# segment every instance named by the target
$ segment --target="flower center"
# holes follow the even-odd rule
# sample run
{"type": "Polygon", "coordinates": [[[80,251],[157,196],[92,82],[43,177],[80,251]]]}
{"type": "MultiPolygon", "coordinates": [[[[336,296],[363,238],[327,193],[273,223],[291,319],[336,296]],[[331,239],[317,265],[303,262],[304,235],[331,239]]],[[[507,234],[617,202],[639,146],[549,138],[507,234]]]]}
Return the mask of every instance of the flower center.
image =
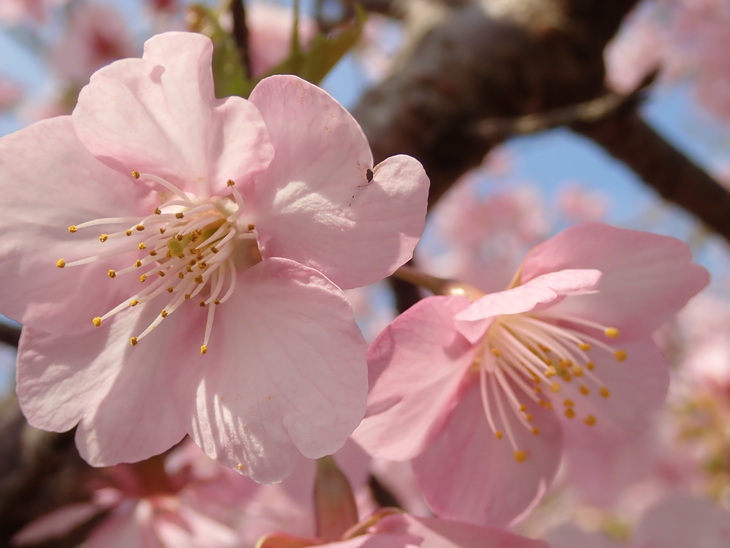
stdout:
{"type": "Polygon", "coordinates": [[[243,199],[230,179],[227,184],[231,191],[230,196],[201,199],[184,192],[170,182],[150,174],[141,174],[135,171],[132,175],[136,179],[144,179],[162,187],[160,205],[149,215],[141,218],[123,217],[96,219],[68,227],[69,232],[74,233],[83,229],[101,226],[116,227],[115,231],[99,234],[100,244],[120,239],[124,241],[95,255],[71,262],[59,259],[56,264],[60,268],[86,265],[111,256],[125,255],[134,257],[134,261],[123,268],[108,270],[107,277],[114,279],[134,273],[139,278],[140,288],[126,300],[102,315],[92,318],[93,324],[98,327],[107,319],[126,309],[167,295],[167,301],[160,313],[141,333],[130,338],[130,345],[135,346],[186,301],[193,299],[199,300],[199,306],[207,309],[207,319],[200,354],[207,353],[216,307],[229,299],[235,290],[237,269],[247,268],[261,260],[257,245],[255,226],[242,224],[243,199]]]}
{"type": "MultiPolygon", "coordinates": [[[[539,435],[539,429],[531,424],[533,418],[523,397],[549,410],[553,409],[553,400],[561,390],[576,398],[566,397],[562,402],[564,417],[574,419],[581,404],[580,397],[610,397],[610,391],[601,381],[594,356],[599,351],[608,352],[616,362],[624,361],[628,354],[623,350],[615,350],[607,341],[620,337],[618,329],[586,320],[549,311],[501,316],[491,324],[472,366],[479,372],[482,403],[489,426],[499,440],[506,434],[514,450],[514,457],[519,463],[527,459],[527,452],[518,445],[507,415],[509,409],[520,423],[534,435],[539,435]]],[[[598,421],[594,414],[587,413],[583,419],[585,425],[592,426],[598,421]]]]}

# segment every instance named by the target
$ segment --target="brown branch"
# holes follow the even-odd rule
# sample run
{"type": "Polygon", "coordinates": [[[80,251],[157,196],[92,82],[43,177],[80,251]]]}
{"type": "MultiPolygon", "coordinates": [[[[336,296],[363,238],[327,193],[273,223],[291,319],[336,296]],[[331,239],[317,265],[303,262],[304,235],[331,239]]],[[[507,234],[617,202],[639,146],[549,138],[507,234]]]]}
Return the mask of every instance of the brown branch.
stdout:
{"type": "Polygon", "coordinates": [[[623,162],[664,198],[689,211],[710,228],[730,241],[730,192],[717,182],[685,155],[668,142],[645,122],[633,108],[590,124],[575,124],[572,129],[597,142],[610,154],[623,162]]]}
{"type": "Polygon", "coordinates": [[[423,163],[431,179],[431,203],[435,202],[455,180],[471,168],[480,164],[488,151],[503,140],[505,136],[485,137],[472,130],[473,121],[531,115],[592,100],[604,93],[603,48],[637,0],[512,0],[508,2],[487,2],[488,12],[483,9],[484,1],[454,8],[441,24],[427,33],[393,74],[366,95],[353,111],[369,138],[377,161],[398,153],[412,154],[423,163]]]}
{"type": "Polygon", "coordinates": [[[233,25],[232,33],[236,46],[237,51],[244,75],[247,79],[252,76],[249,43],[249,35],[244,0],[231,0],[230,8],[233,25]]]}
{"type": "Polygon", "coordinates": [[[21,331],[20,327],[15,326],[4,323],[0,323],[0,343],[6,344],[10,346],[17,347],[19,343],[20,335],[21,331]]]}

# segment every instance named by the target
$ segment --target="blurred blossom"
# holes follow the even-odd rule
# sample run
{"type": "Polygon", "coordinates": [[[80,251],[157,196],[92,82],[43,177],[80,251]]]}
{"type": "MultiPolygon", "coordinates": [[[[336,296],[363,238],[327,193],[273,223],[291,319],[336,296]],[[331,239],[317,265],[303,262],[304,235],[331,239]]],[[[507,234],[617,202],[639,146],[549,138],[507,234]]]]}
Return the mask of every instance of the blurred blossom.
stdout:
{"type": "Polygon", "coordinates": [[[639,5],[635,13],[630,17],[617,37],[607,49],[607,81],[618,90],[626,92],[634,88],[644,74],[656,66],[660,66],[664,80],[688,79],[694,86],[695,95],[699,102],[714,114],[730,119],[730,57],[726,53],[730,47],[730,3],[723,0],[650,0],[639,5]]]}
{"type": "Polygon", "coordinates": [[[606,215],[608,208],[608,196],[602,191],[592,191],[583,186],[578,183],[569,182],[562,185],[558,190],[557,201],[557,205],[560,217],[572,222],[578,222],[602,220],[606,215]]]}
{"type": "Polygon", "coordinates": [[[69,84],[79,87],[87,83],[92,73],[115,60],[136,55],[139,49],[135,46],[127,24],[117,9],[110,5],[94,3],[86,3],[75,6],[70,15],[64,34],[59,43],[50,50],[52,69],[69,84]]]}
{"type": "Polygon", "coordinates": [[[48,10],[55,6],[60,6],[67,3],[70,0],[0,0],[0,23],[4,23],[8,25],[13,26],[23,22],[30,21],[37,23],[41,23],[45,22],[48,10]]]}
{"type": "Polygon", "coordinates": [[[5,110],[14,107],[19,102],[23,95],[23,88],[19,85],[9,80],[0,78],[0,113],[5,110]]]}
{"type": "Polygon", "coordinates": [[[553,548],[725,548],[730,547],[730,512],[708,499],[678,494],[659,501],[645,512],[636,523],[621,524],[607,520],[598,523],[598,530],[586,531],[571,524],[566,524],[556,528],[547,535],[547,539],[553,548]]]}
{"type": "Polygon", "coordinates": [[[132,465],[124,464],[104,470],[90,502],[67,506],[46,515],[29,524],[15,536],[14,543],[19,546],[30,545],[53,538],[62,537],[96,516],[106,512],[106,516],[92,531],[84,546],[91,548],[180,548],[236,548],[241,546],[241,539],[233,527],[242,506],[259,487],[256,483],[212,461],[191,442],[186,441],[166,458],[158,457],[132,465]]]}

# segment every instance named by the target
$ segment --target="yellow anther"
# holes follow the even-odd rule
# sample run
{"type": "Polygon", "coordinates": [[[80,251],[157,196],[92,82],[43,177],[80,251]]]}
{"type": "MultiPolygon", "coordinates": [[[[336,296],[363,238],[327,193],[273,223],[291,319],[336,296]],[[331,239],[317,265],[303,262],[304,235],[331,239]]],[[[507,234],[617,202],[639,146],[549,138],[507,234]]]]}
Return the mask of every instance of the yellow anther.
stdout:
{"type": "Polygon", "coordinates": [[[146,228],[143,225],[139,224],[135,226],[135,229],[138,231],[142,231],[146,228]]]}
{"type": "Polygon", "coordinates": [[[244,466],[242,463],[238,463],[237,466],[236,466],[239,471],[242,470],[243,470],[244,466]]]}
{"type": "Polygon", "coordinates": [[[546,378],[549,378],[556,375],[557,373],[557,371],[553,366],[549,367],[545,370],[544,374],[546,378]]]}
{"type": "Polygon", "coordinates": [[[130,341],[131,346],[136,346],[138,342],[138,341],[137,337],[132,337],[131,336],[130,341]]]}
{"type": "Polygon", "coordinates": [[[236,184],[235,183],[233,180],[229,179],[226,184],[228,185],[226,186],[232,187],[236,184]]]}
{"type": "Polygon", "coordinates": [[[101,234],[99,237],[100,242],[106,242],[108,239],[108,235],[106,234],[101,234]]]}
{"type": "Polygon", "coordinates": [[[549,410],[552,410],[553,408],[552,403],[549,401],[545,400],[541,400],[537,403],[543,407],[549,410]]]}
{"type": "Polygon", "coordinates": [[[206,304],[205,300],[201,300],[199,303],[200,308],[201,307],[205,307],[206,305],[206,304]]]}
{"type": "Polygon", "coordinates": [[[564,371],[561,375],[561,377],[565,382],[569,382],[572,380],[572,376],[568,371],[564,371]]]}
{"type": "Polygon", "coordinates": [[[589,395],[590,391],[585,385],[580,385],[579,389],[581,394],[584,395],[589,395]]]}
{"type": "Polygon", "coordinates": [[[559,383],[555,382],[551,383],[549,388],[551,392],[556,393],[560,391],[561,390],[561,386],[559,383]]]}
{"type": "Polygon", "coordinates": [[[204,283],[204,279],[202,275],[199,275],[195,276],[194,280],[196,284],[200,284],[204,283]]]}
{"type": "Polygon", "coordinates": [[[139,278],[140,282],[145,282],[147,278],[147,276],[146,274],[142,274],[139,278]]]}
{"type": "Polygon", "coordinates": [[[72,225],[68,227],[68,232],[71,233],[76,233],[78,229],[75,225],[72,225]]]}
{"type": "Polygon", "coordinates": [[[608,389],[604,386],[600,388],[600,394],[602,397],[607,398],[610,396],[610,393],[608,389]]]}
{"type": "Polygon", "coordinates": [[[139,300],[138,299],[134,299],[128,304],[132,307],[133,307],[139,304],[139,300]]]}
{"type": "Polygon", "coordinates": [[[535,427],[534,426],[531,430],[531,433],[534,435],[538,435],[539,433],[539,428],[535,427]]]}
{"type": "Polygon", "coordinates": [[[586,368],[590,371],[591,371],[595,368],[595,364],[592,362],[587,362],[585,365],[586,368]]]}
{"type": "Polygon", "coordinates": [[[529,413],[525,413],[525,419],[527,422],[531,422],[533,419],[533,415],[529,413]]]}
{"type": "Polygon", "coordinates": [[[494,432],[497,439],[500,440],[503,438],[503,433],[500,431],[498,430],[494,432]]]}
{"type": "Polygon", "coordinates": [[[94,317],[92,320],[93,325],[97,327],[99,327],[102,323],[102,318],[100,317],[94,317]]]}
{"type": "Polygon", "coordinates": [[[212,302],[214,302],[214,304],[218,305],[222,302],[218,299],[216,299],[212,302]]]}
{"type": "Polygon", "coordinates": [[[179,212],[175,214],[175,216],[177,219],[181,219],[184,218],[184,214],[183,212],[179,212]]]}
{"type": "Polygon", "coordinates": [[[591,345],[586,343],[579,343],[578,346],[581,350],[585,351],[589,351],[591,349],[591,345]]]}
{"type": "Polygon", "coordinates": [[[216,246],[211,246],[210,249],[212,253],[218,253],[219,251],[220,250],[215,247],[216,246]]]}
{"type": "Polygon", "coordinates": [[[526,405],[525,404],[521,404],[519,405],[519,409],[521,412],[525,412],[527,409],[526,405]]]}
{"type": "Polygon", "coordinates": [[[571,408],[566,408],[564,411],[564,415],[569,419],[573,419],[575,416],[575,411],[571,408]]]}
{"type": "Polygon", "coordinates": [[[605,336],[614,339],[618,338],[619,334],[619,330],[617,328],[611,327],[607,327],[604,332],[605,336]]]}
{"type": "Polygon", "coordinates": [[[174,291],[174,287],[170,286],[172,287],[168,287],[167,290],[169,293],[173,293],[174,291]]]}
{"type": "Polygon", "coordinates": [[[573,366],[572,368],[573,374],[575,377],[579,377],[583,375],[584,373],[583,368],[579,366],[573,366]]]}
{"type": "Polygon", "coordinates": [[[108,276],[111,278],[115,278],[116,276],[116,271],[112,269],[109,269],[108,272],[108,276]]]}
{"type": "Polygon", "coordinates": [[[627,359],[627,352],[623,350],[618,350],[614,352],[614,356],[617,361],[621,362],[627,359]]]}
{"type": "Polygon", "coordinates": [[[574,403],[571,399],[565,399],[564,402],[563,401],[565,407],[574,407],[575,404],[574,403]]]}
{"type": "Polygon", "coordinates": [[[58,261],[57,259],[56,266],[59,268],[64,268],[66,265],[66,263],[64,259],[59,259],[58,261]]]}
{"type": "Polygon", "coordinates": [[[140,267],[142,266],[142,261],[138,259],[138,260],[135,261],[135,267],[139,268],[140,267]]]}
{"type": "Polygon", "coordinates": [[[202,355],[206,354],[208,349],[207,350],[207,345],[201,345],[200,350],[201,355],[202,355]]]}
{"type": "Polygon", "coordinates": [[[191,298],[191,294],[187,293],[185,294],[184,295],[184,299],[187,300],[191,298]]]}
{"type": "Polygon", "coordinates": [[[163,277],[167,274],[164,271],[160,270],[159,272],[158,270],[158,275],[161,277],[163,277]]]}
{"type": "Polygon", "coordinates": [[[154,212],[155,214],[160,215],[162,213],[160,209],[159,208],[155,208],[154,212]]]}
{"type": "Polygon", "coordinates": [[[514,459],[519,463],[523,462],[527,460],[527,455],[525,451],[524,451],[519,450],[514,452],[514,459]]]}
{"type": "Polygon", "coordinates": [[[185,275],[183,272],[178,272],[178,276],[180,280],[184,279],[185,275]]]}
{"type": "Polygon", "coordinates": [[[159,253],[155,250],[151,250],[150,252],[149,250],[149,255],[151,256],[155,256],[159,253]]]}
{"type": "Polygon", "coordinates": [[[164,234],[166,232],[166,228],[162,227],[163,228],[159,228],[159,230],[160,234],[164,234]]]}
{"type": "Polygon", "coordinates": [[[162,318],[166,318],[168,316],[168,312],[164,309],[163,309],[160,314],[162,318]]]}
{"type": "Polygon", "coordinates": [[[495,348],[491,348],[490,350],[492,354],[496,357],[500,357],[500,353],[499,349],[495,348]]]}
{"type": "Polygon", "coordinates": [[[586,425],[592,426],[596,424],[597,420],[593,415],[589,415],[585,417],[584,421],[586,425]]]}
{"type": "Polygon", "coordinates": [[[143,241],[142,243],[138,244],[138,249],[142,250],[146,249],[147,246],[146,245],[143,241]]]}
{"type": "Polygon", "coordinates": [[[127,229],[125,232],[126,237],[127,236],[131,236],[132,235],[132,231],[131,229],[127,229]]]}
{"type": "Polygon", "coordinates": [[[138,179],[140,178],[140,173],[137,171],[132,171],[132,173],[131,173],[133,178],[138,179]]]}

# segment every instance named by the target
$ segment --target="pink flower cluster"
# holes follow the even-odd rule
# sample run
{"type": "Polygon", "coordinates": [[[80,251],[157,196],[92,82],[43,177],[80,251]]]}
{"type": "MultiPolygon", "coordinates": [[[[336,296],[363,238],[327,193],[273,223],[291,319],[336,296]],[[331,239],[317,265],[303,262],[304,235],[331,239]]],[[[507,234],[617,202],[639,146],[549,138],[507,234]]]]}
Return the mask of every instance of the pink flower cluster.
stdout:
{"type": "Polygon", "coordinates": [[[342,290],[382,280],[409,258],[423,228],[428,181],[420,164],[408,156],[395,156],[375,166],[366,139],[354,119],[325,92],[293,76],[278,76],[261,81],[248,100],[236,97],[215,99],[211,69],[212,44],[197,34],[169,33],[148,40],[142,59],[124,59],[98,71],[82,91],[73,114],[41,122],[0,140],[0,176],[6,203],[13,205],[1,222],[7,236],[0,245],[3,312],[24,324],[18,362],[17,389],[22,408],[32,425],[56,432],[77,426],[76,441],[82,456],[95,466],[143,460],[170,447],[188,434],[211,456],[262,482],[274,482],[288,475],[300,454],[313,459],[338,450],[363,416],[367,391],[365,345],[342,290]]]}

